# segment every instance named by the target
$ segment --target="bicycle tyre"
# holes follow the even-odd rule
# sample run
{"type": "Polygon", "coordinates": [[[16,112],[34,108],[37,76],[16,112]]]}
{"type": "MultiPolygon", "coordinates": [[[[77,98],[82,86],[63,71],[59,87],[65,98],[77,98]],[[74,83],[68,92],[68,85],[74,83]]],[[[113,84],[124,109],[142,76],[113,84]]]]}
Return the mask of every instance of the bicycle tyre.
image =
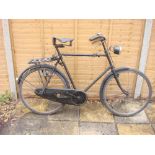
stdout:
{"type": "Polygon", "coordinates": [[[24,71],[23,72],[20,76],[18,82],[19,96],[21,100],[25,107],[29,108],[28,109],[34,113],[38,114],[49,115],[54,114],[60,110],[61,109],[62,109],[65,104],[59,103],[59,106],[56,108],[50,111],[46,112],[42,112],[35,110],[37,109],[32,108],[30,104],[25,100],[23,95],[22,92],[22,86],[25,79],[27,77],[32,73],[41,69],[48,69],[46,70],[53,72],[54,70],[54,74],[55,74],[59,77],[61,78],[64,83],[65,88],[70,88],[69,82],[68,81],[64,74],[57,69],[52,66],[45,64],[41,64],[43,65],[35,65],[31,66],[24,71]]]}
{"type": "Polygon", "coordinates": [[[102,104],[106,106],[107,109],[115,115],[117,116],[128,117],[133,116],[137,114],[146,108],[147,106],[151,101],[152,92],[152,88],[151,84],[149,80],[146,76],[146,75],[139,71],[135,69],[129,68],[120,68],[115,70],[116,74],[120,75],[121,74],[127,72],[132,72],[136,74],[145,80],[148,88],[148,97],[145,103],[141,108],[134,112],[130,113],[121,113],[115,110],[111,106],[108,102],[108,100],[105,94],[107,86],[111,79],[115,78],[114,77],[113,73],[108,74],[108,75],[102,83],[100,89],[100,100],[102,104]]]}

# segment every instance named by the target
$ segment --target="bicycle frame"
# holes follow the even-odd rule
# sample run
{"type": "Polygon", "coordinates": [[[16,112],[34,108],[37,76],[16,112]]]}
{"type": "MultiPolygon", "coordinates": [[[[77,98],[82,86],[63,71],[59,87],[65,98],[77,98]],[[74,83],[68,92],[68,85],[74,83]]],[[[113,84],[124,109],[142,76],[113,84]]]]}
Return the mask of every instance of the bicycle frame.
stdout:
{"type": "Polygon", "coordinates": [[[108,50],[108,48],[106,48],[106,46],[105,42],[101,41],[104,51],[103,50],[104,54],[65,54],[60,52],[59,47],[55,46],[55,48],[57,52],[59,57],[56,63],[55,67],[56,67],[58,63],[59,64],[63,66],[66,73],[69,79],[71,84],[72,84],[73,89],[76,89],[76,87],[69,71],[66,64],[63,59],[63,56],[71,56],[76,57],[74,56],[87,57],[106,57],[109,63],[109,66],[94,80],[82,91],[86,92],[101,78],[102,78],[110,69],[113,74],[119,87],[125,95],[126,94],[128,93],[122,88],[120,83],[115,72],[114,68],[115,68],[112,62],[112,60],[110,56],[110,54],[108,50]]]}

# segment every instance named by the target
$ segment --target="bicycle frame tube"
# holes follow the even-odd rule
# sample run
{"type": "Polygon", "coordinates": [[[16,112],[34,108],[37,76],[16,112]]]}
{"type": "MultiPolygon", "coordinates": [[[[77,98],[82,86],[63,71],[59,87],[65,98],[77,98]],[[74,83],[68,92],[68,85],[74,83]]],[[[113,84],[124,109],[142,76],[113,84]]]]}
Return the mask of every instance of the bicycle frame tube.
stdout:
{"type": "MultiPolygon", "coordinates": [[[[64,61],[63,60],[62,54],[60,52],[58,48],[59,47],[55,47],[58,54],[60,58],[58,61],[62,61],[61,62],[61,64],[64,68],[66,73],[67,73],[67,75],[71,83],[73,88],[76,89],[74,82],[67,67],[64,61]]],[[[58,63],[60,64],[59,62],[58,63]]]]}
{"type": "Polygon", "coordinates": [[[108,60],[111,70],[111,71],[113,74],[115,79],[118,86],[125,95],[128,95],[128,92],[124,89],[123,89],[119,80],[116,73],[113,65],[111,60],[109,52],[108,52],[104,42],[102,42],[102,45],[104,49],[105,54],[108,60]]]}
{"type": "Polygon", "coordinates": [[[72,56],[76,57],[74,56],[87,57],[101,57],[101,56],[105,57],[107,55],[103,54],[96,54],[98,53],[91,54],[69,54],[63,53],[60,55],[65,56],[72,56]]]}
{"type": "Polygon", "coordinates": [[[108,72],[111,68],[110,66],[106,68],[94,81],[91,81],[93,82],[89,84],[84,90],[84,92],[87,92],[96,82],[108,72]]]}
{"type": "Polygon", "coordinates": [[[102,42],[102,45],[104,49],[104,52],[106,56],[112,71],[113,71],[114,67],[112,63],[112,60],[110,58],[110,53],[108,51],[104,42],[102,42]]]}

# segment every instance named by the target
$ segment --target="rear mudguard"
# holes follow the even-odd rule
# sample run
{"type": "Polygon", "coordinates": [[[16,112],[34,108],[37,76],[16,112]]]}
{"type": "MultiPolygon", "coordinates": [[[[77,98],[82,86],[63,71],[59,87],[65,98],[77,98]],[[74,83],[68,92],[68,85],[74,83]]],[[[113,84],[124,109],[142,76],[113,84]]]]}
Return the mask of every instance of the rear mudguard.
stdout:
{"type": "Polygon", "coordinates": [[[69,84],[68,80],[64,74],[56,68],[54,66],[46,64],[41,64],[37,65],[33,65],[27,68],[22,72],[18,78],[17,82],[18,84],[19,85],[23,76],[24,76],[24,74],[33,69],[37,68],[46,67],[53,70],[53,69],[57,72],[64,78],[67,83],[67,87],[70,88],[70,84],[69,84]]]}

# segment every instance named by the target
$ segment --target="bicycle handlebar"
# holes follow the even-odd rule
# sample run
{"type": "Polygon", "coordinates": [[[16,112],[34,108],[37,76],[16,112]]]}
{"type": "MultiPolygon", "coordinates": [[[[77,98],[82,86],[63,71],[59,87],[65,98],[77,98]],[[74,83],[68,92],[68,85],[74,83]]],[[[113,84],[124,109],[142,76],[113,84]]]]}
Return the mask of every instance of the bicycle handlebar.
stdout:
{"type": "Polygon", "coordinates": [[[100,33],[98,33],[94,35],[89,38],[90,41],[105,41],[107,39],[100,33]]]}

